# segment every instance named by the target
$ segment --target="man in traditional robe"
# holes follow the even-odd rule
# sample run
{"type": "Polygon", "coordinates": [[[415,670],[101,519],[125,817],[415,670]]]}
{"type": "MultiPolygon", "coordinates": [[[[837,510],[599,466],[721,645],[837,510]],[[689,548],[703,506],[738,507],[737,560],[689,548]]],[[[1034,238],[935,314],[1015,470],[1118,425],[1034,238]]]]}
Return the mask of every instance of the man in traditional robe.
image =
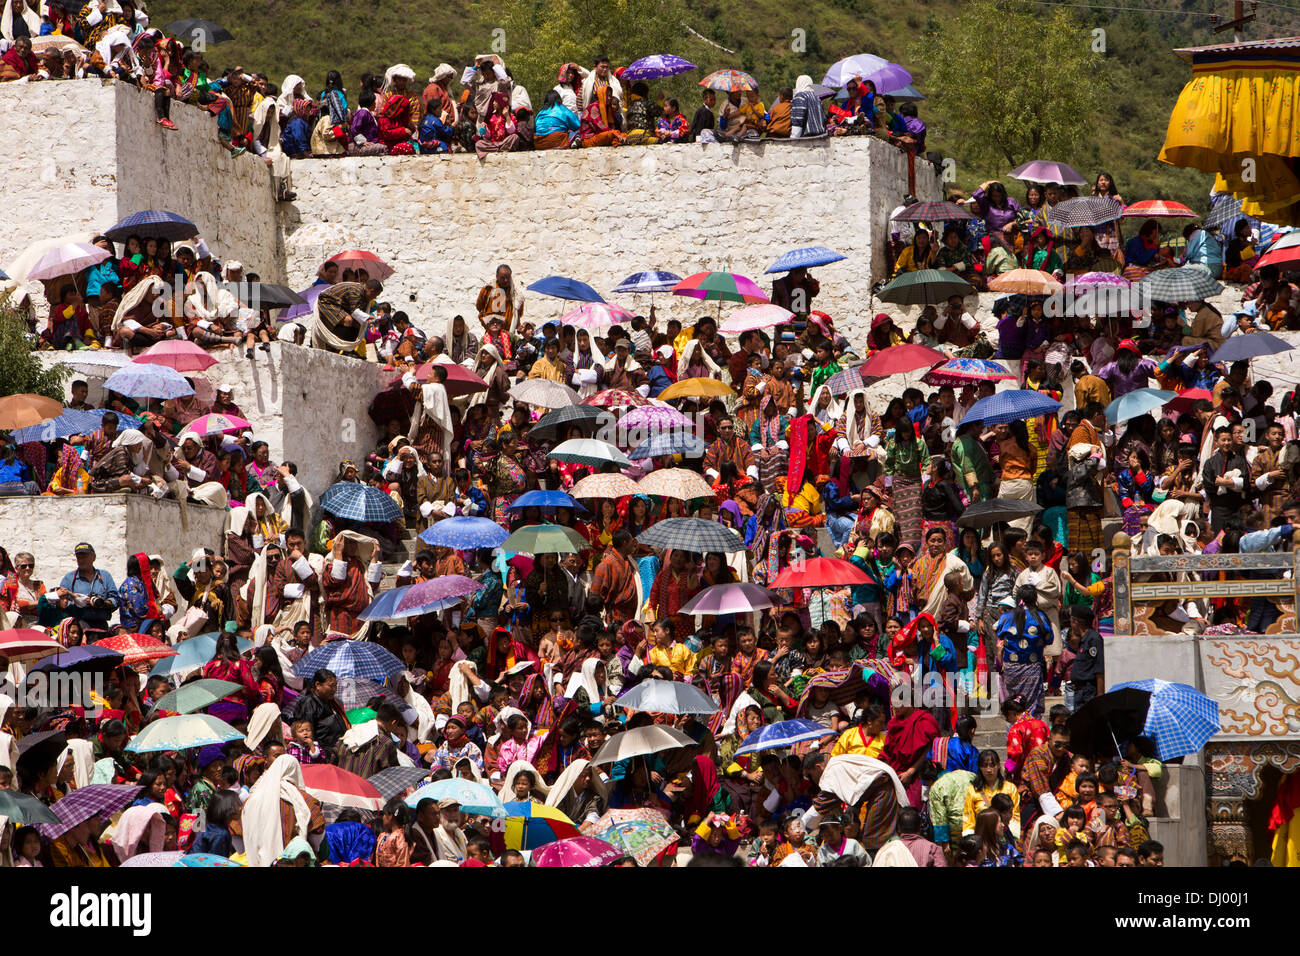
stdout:
{"type": "Polygon", "coordinates": [[[725,416],[718,420],[718,438],[706,448],[703,463],[705,476],[713,483],[721,478],[721,466],[728,461],[734,464],[738,475],[747,475],[756,480],[759,476],[758,469],[754,462],[749,443],[742,437],[737,435],[733,418],[725,416]]]}
{"type": "Polygon", "coordinates": [[[619,529],[614,533],[611,545],[606,550],[592,577],[590,592],[602,599],[609,620],[621,623],[635,618],[638,608],[637,565],[630,559],[637,543],[626,529],[619,529]]]}
{"type": "Polygon", "coordinates": [[[375,540],[353,532],[343,531],[335,537],[331,553],[332,560],[329,564],[322,585],[328,632],[349,637],[357,637],[365,627],[365,623],[356,618],[370,602],[370,584],[377,585],[382,578],[383,566],[378,561],[378,545],[375,540]],[[367,566],[363,561],[371,558],[375,559],[367,566]]]}

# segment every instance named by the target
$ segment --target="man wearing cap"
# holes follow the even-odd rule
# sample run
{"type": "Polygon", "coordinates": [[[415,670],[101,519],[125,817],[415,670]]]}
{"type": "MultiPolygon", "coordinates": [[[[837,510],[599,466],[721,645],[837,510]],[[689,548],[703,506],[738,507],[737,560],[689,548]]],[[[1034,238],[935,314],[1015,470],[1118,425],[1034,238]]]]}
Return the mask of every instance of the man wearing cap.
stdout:
{"type": "Polygon", "coordinates": [[[107,629],[109,619],[119,604],[118,589],[111,575],[94,567],[96,553],[89,543],[83,542],[76,545],[74,552],[77,568],[65,575],[56,591],[66,615],[77,618],[86,628],[107,629]]]}
{"type": "Polygon", "coordinates": [[[601,385],[606,388],[633,391],[638,390],[646,381],[646,373],[631,355],[631,342],[625,336],[616,339],[613,359],[607,358],[601,378],[601,385]]]}

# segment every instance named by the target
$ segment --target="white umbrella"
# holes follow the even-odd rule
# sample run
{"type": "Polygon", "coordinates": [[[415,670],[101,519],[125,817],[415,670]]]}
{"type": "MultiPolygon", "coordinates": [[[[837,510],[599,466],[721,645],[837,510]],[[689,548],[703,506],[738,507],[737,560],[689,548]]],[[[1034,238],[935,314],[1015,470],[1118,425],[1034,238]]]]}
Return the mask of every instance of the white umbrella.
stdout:
{"type": "Polygon", "coordinates": [[[620,696],[615,703],[630,710],[643,711],[655,713],[712,715],[719,712],[718,706],[710,696],[694,685],[679,681],[656,679],[647,679],[620,696]]]}
{"type": "Polygon", "coordinates": [[[647,755],[678,748],[696,746],[696,741],[680,730],[660,724],[652,724],[616,734],[605,743],[591,762],[597,765],[613,763],[634,757],[647,755]]]}
{"type": "Polygon", "coordinates": [[[73,274],[110,258],[111,254],[100,247],[85,242],[74,242],[60,246],[41,255],[28,272],[27,280],[50,280],[73,274]]]}
{"type": "Polygon", "coordinates": [[[613,463],[622,467],[631,467],[631,462],[618,448],[606,442],[596,439],[579,438],[565,441],[548,453],[548,457],[554,458],[562,462],[598,467],[608,463],[613,463]]]}
{"type": "Polygon", "coordinates": [[[578,395],[573,389],[557,381],[539,378],[526,380],[511,387],[508,392],[516,401],[541,407],[552,409],[578,404],[578,395]]]}

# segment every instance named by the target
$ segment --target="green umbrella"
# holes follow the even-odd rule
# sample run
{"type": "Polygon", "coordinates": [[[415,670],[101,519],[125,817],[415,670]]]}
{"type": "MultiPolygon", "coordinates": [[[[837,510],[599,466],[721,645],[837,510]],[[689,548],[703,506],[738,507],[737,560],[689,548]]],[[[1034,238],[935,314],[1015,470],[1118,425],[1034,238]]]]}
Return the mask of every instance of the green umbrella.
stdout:
{"type": "Polygon", "coordinates": [[[155,707],[157,711],[167,711],[182,714],[190,713],[207,707],[241,689],[241,685],[235,682],[208,678],[204,678],[184,685],[168,693],[157,701],[155,707]]]}
{"type": "Polygon", "coordinates": [[[509,553],[539,554],[544,553],[578,553],[589,548],[591,543],[574,529],[564,526],[547,524],[524,527],[516,531],[500,546],[502,551],[509,553]]]}
{"type": "Polygon", "coordinates": [[[974,288],[958,275],[946,270],[925,269],[902,274],[883,287],[876,295],[882,300],[902,305],[927,305],[945,299],[954,294],[964,296],[974,294],[974,288]]]}
{"type": "Polygon", "coordinates": [[[32,796],[14,791],[0,790],[0,816],[8,817],[11,823],[27,825],[44,824],[62,824],[60,818],[48,807],[32,796]]]}
{"type": "Polygon", "coordinates": [[[372,720],[377,716],[375,711],[368,707],[358,707],[346,712],[346,716],[349,722],[352,726],[372,720]]]}

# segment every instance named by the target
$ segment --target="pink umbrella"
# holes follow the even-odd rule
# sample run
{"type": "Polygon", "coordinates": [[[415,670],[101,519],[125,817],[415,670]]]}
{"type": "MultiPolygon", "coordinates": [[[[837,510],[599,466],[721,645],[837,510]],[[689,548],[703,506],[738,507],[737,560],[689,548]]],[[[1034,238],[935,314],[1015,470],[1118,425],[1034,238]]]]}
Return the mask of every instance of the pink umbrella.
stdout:
{"type": "Polygon", "coordinates": [[[747,306],[732,312],[722,324],[718,330],[725,334],[740,334],[744,332],[776,327],[791,322],[794,317],[793,313],[779,306],[769,303],[761,303],[747,306]]]}
{"type": "Polygon", "coordinates": [[[74,274],[110,258],[110,253],[98,246],[83,242],[72,242],[58,247],[41,255],[28,272],[26,278],[30,280],[50,280],[74,274]]]}
{"type": "Polygon", "coordinates": [[[165,366],[181,373],[206,370],[217,363],[216,359],[202,348],[192,342],[180,340],[166,340],[153,345],[133,360],[137,363],[165,366]]]}
{"type": "Polygon", "coordinates": [[[1095,288],[1102,287],[1127,288],[1132,285],[1131,281],[1120,275],[1100,272],[1089,272],[1071,276],[1065,283],[1065,289],[1078,288],[1095,288]]]}
{"type": "Polygon", "coordinates": [[[1053,161],[1033,160],[1019,166],[1009,174],[1013,178],[1019,179],[1023,181],[1064,185],[1084,185],[1088,183],[1077,170],[1067,164],[1053,161]]]}
{"type": "Polygon", "coordinates": [[[532,865],[539,867],[603,867],[625,855],[622,850],[601,839],[589,836],[576,836],[563,839],[545,845],[532,852],[532,865]]]}
{"type": "Polygon", "coordinates": [[[585,303],[562,316],[560,321],[566,325],[589,330],[602,330],[616,324],[630,322],[635,314],[618,305],[601,302],[596,303],[585,303]]]}
{"type": "Polygon", "coordinates": [[[858,366],[859,373],[864,377],[881,377],[915,371],[922,368],[929,368],[946,360],[946,356],[937,350],[918,344],[903,344],[879,351],[865,362],[858,366]]]}
{"type": "Polygon", "coordinates": [[[694,423],[686,416],[670,406],[643,406],[633,409],[624,415],[619,424],[622,429],[662,429],[693,427],[694,423]]]}
{"type": "Polygon", "coordinates": [[[362,250],[353,249],[340,252],[326,261],[338,263],[340,269],[365,270],[371,278],[383,280],[393,275],[394,270],[374,253],[362,250]]]}
{"type": "Polygon", "coordinates": [[[200,436],[237,432],[252,428],[251,424],[245,420],[236,416],[216,413],[201,416],[193,420],[182,430],[182,434],[189,434],[200,436]]]}
{"type": "Polygon", "coordinates": [[[462,575],[451,574],[438,577],[412,585],[399,601],[396,610],[402,612],[426,608],[445,602],[450,602],[481,590],[484,586],[462,575]]]}
{"type": "Polygon", "coordinates": [[[765,588],[749,583],[727,583],[709,587],[703,590],[681,607],[681,613],[717,615],[745,613],[775,607],[779,603],[775,595],[765,588]]]}
{"type": "MultiPolygon", "coordinates": [[[[487,390],[489,386],[483,379],[474,372],[462,365],[453,363],[438,363],[446,370],[447,378],[444,385],[448,398],[452,399],[487,390]]],[[[427,363],[417,368],[416,375],[419,381],[428,381],[434,363],[427,363]]]]}

